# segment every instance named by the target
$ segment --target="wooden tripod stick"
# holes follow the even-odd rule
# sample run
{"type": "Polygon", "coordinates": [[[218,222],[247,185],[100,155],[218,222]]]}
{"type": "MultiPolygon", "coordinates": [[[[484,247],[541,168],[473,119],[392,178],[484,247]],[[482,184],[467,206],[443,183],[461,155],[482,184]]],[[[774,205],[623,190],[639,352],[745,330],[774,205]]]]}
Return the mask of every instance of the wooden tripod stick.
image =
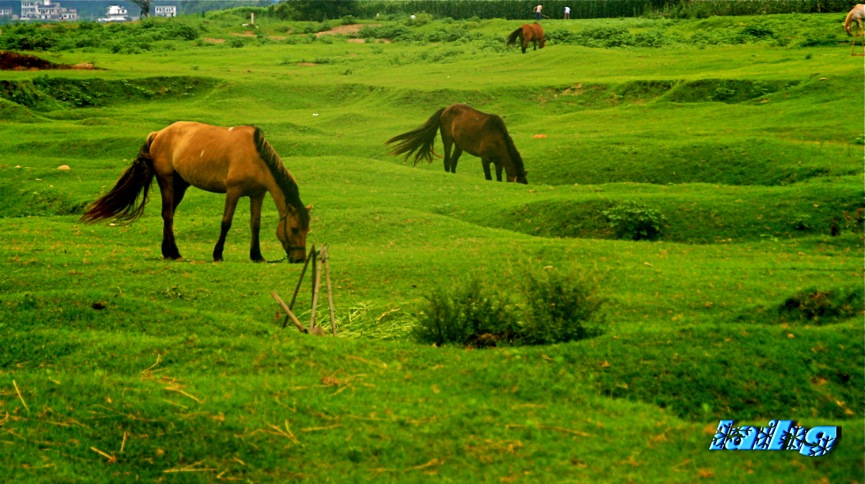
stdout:
{"type": "MultiPolygon", "coordinates": [[[[277,302],[280,306],[287,314],[287,319],[291,320],[300,332],[304,333],[308,333],[307,329],[300,323],[298,319],[293,313],[286,303],[281,299],[275,291],[270,294],[277,302]]],[[[285,326],[285,322],[283,326],[285,326]]]]}
{"type": "Polygon", "coordinates": [[[290,304],[286,304],[275,291],[270,293],[286,314],[283,324],[283,329],[290,319],[299,332],[310,334],[320,335],[324,334],[322,327],[316,324],[317,308],[321,282],[321,270],[318,266],[318,258],[321,258],[324,269],[327,288],[328,303],[332,335],[336,336],[335,312],[334,308],[329,267],[329,259],[326,243],[318,250],[313,246],[306,260],[290,304]],[[311,262],[313,283],[312,288],[312,304],[309,329],[305,328],[292,311],[293,306],[310,262],[311,262]]]}
{"type": "MultiPolygon", "coordinates": [[[[312,306],[310,320],[310,326],[311,330],[315,330],[316,326],[315,321],[316,317],[321,275],[321,271],[318,270],[317,263],[318,253],[313,253],[312,270],[313,279],[312,298],[312,306]]],[[[322,250],[324,250],[323,246],[322,250]]]]}
{"type": "Polygon", "coordinates": [[[336,336],[336,330],[334,308],[330,275],[329,266],[329,256],[326,245],[324,245],[321,250],[320,254],[322,259],[325,275],[327,290],[328,303],[331,326],[333,336],[336,336]]]}

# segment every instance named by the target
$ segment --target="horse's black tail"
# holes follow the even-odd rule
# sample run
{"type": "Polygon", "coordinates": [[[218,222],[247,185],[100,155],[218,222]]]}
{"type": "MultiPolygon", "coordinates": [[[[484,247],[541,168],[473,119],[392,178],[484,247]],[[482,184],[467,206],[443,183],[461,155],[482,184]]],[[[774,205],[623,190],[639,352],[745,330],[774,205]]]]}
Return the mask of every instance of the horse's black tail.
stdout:
{"type": "Polygon", "coordinates": [[[137,157],[129,168],[120,177],[113,188],[106,194],[92,203],[85,214],[81,216],[80,221],[88,223],[94,223],[103,219],[112,219],[120,223],[132,223],[142,215],[144,207],[148,200],[148,192],[155,174],[152,158],[150,154],[150,146],[156,134],[155,132],[149,135],[146,142],[141,148],[137,157]]]}
{"type": "Polygon", "coordinates": [[[514,44],[517,38],[521,38],[522,36],[522,27],[519,27],[514,31],[510,34],[507,40],[507,45],[509,46],[514,44]]]}
{"type": "Polygon", "coordinates": [[[391,155],[398,155],[406,152],[406,159],[415,152],[414,161],[415,166],[421,159],[431,162],[433,155],[439,156],[434,151],[434,147],[435,137],[440,127],[440,117],[445,108],[441,108],[436,112],[421,126],[411,131],[396,136],[386,141],[385,144],[397,143],[391,151],[391,155]]]}

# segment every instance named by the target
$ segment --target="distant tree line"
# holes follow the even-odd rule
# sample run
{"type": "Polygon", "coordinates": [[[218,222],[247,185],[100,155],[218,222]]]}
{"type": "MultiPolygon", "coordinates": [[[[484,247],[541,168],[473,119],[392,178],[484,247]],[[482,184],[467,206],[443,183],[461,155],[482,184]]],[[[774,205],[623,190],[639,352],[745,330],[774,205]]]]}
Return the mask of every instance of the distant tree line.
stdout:
{"type": "MultiPolygon", "coordinates": [[[[631,17],[654,15],[675,18],[703,18],[716,15],[757,15],[761,14],[847,12],[855,2],[854,0],[278,0],[107,0],[103,1],[83,0],[56,0],[65,7],[77,9],[80,19],[95,19],[104,15],[109,4],[125,6],[133,17],[151,16],[156,5],[175,5],[178,15],[201,14],[208,11],[229,9],[239,7],[251,7],[263,9],[262,13],[286,20],[322,21],[347,17],[367,18],[408,16],[414,14],[428,14],[435,18],[451,18],[457,20],[478,18],[532,19],[533,6],[541,3],[545,17],[556,19],[562,18],[565,6],[571,8],[571,19],[631,17]]],[[[0,6],[20,6],[20,0],[0,0],[0,6]]]]}
{"type": "Polygon", "coordinates": [[[533,18],[533,7],[539,3],[543,5],[543,13],[550,18],[561,18],[566,6],[571,8],[571,18],[601,18],[657,15],[678,18],[702,18],[715,15],[751,15],[785,13],[808,13],[847,12],[853,4],[850,0],[547,0],[328,0],[283,0],[269,7],[270,13],[283,19],[320,21],[345,17],[372,18],[383,15],[392,16],[425,13],[440,18],[467,19],[476,17],[483,18],[526,19],[533,18]]]}

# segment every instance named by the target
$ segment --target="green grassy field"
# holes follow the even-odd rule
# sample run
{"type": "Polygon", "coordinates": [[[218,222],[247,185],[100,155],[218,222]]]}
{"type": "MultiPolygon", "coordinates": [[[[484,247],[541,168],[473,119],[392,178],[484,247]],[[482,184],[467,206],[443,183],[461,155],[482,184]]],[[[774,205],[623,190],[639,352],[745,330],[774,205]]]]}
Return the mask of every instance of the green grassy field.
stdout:
{"type": "MultiPolygon", "coordinates": [[[[116,53],[108,44],[32,53],[61,64],[93,63],[99,70],[4,71],[0,77],[0,264],[0,461],[8,481],[231,480],[418,480],[691,482],[697,479],[854,482],[863,481],[863,228],[863,58],[852,57],[837,14],[718,18],[689,21],[621,19],[544,23],[551,40],[545,49],[523,55],[502,45],[518,21],[435,21],[413,28],[391,19],[419,40],[357,42],[346,36],[313,36],[323,26],[262,19],[253,34],[239,15],[226,13],[182,20],[201,32],[197,40],[156,40],[148,50],[116,53]],[[178,120],[259,125],[298,181],[303,202],[314,205],[310,243],[329,245],[339,337],[313,338],[282,327],[270,291],[290,295],[302,267],[248,261],[247,201],[241,201],[221,264],[209,261],[224,204],[223,196],[190,189],[174,220],[182,261],[162,261],[158,196],[132,226],[82,225],[77,221],[85,206],[112,186],[150,133],[178,120]],[[525,267],[542,272],[549,265],[596,280],[608,329],[596,338],[566,344],[479,349],[423,346],[410,336],[429,293],[476,276],[507,294],[525,267]],[[464,154],[457,174],[445,174],[440,161],[415,167],[389,155],[383,141],[422,124],[435,110],[458,101],[502,116],[526,163],[529,185],[486,182],[478,159],[464,154]],[[761,426],[781,417],[807,426],[841,425],[844,438],[828,456],[813,459],[794,452],[709,452],[719,419],[761,426]],[[602,212],[628,200],[662,212],[666,220],[659,241],[618,240],[602,212]],[[666,39],[665,47],[580,45],[566,40],[603,28],[666,39]],[[841,310],[815,318],[781,309],[800,297],[841,310]],[[726,34],[771,29],[773,36],[733,40],[726,34]],[[431,43],[426,36],[455,28],[464,34],[431,43]]],[[[274,203],[265,201],[261,250],[268,259],[282,258],[274,203]]],[[[310,318],[310,295],[302,291],[300,320],[310,318]]]]}

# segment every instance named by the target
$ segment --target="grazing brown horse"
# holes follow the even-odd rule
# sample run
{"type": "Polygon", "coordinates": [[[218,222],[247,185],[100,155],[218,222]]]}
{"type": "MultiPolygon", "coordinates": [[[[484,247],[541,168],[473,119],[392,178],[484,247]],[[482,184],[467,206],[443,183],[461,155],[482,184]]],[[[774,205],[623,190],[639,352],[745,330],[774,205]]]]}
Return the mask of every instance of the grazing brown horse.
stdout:
{"type": "Polygon", "coordinates": [[[522,53],[525,53],[529,42],[532,42],[534,51],[545,46],[545,37],[544,32],[540,24],[536,22],[532,24],[525,24],[511,33],[507,40],[507,45],[509,46],[514,44],[517,38],[521,38],[521,43],[522,53]]]}
{"type": "Polygon", "coordinates": [[[150,133],[137,157],[108,193],[91,204],[80,220],[91,223],[104,219],[112,219],[124,223],[131,223],[142,215],[152,181],[155,176],[161,191],[163,227],[162,255],[167,259],[181,259],[173,229],[174,214],[188,187],[193,186],[215,193],[225,193],[226,197],[220,235],[213,252],[213,259],[221,262],[224,244],[239,197],[250,197],[252,235],[250,253],[252,261],[265,261],[260,252],[259,237],[261,210],[265,194],[270,193],[280,214],[276,233],[291,263],[305,261],[305,245],[310,222],[309,207],[305,207],[300,200],[297,183],[258,128],[246,126],[227,128],[192,122],[177,122],[159,131],[150,133]]]}
{"type": "Polygon", "coordinates": [[[861,39],[863,46],[863,50],[865,50],[865,32],[863,32],[863,19],[865,19],[865,4],[857,4],[848,13],[843,24],[845,30],[848,36],[853,36],[851,55],[861,56],[864,54],[855,54],[855,51],[857,38],[861,39]],[[854,31],[852,29],[854,21],[858,24],[858,30],[854,31]]]}
{"type": "Polygon", "coordinates": [[[862,20],[865,19],[865,4],[857,4],[849,11],[843,24],[844,28],[848,35],[852,35],[851,28],[854,21],[858,23],[859,29],[860,31],[863,30],[863,25],[862,20]]]}
{"type": "Polygon", "coordinates": [[[448,107],[440,109],[429,118],[426,123],[416,129],[389,139],[386,144],[397,143],[391,152],[395,156],[406,152],[406,159],[415,152],[414,161],[415,165],[421,158],[431,163],[436,133],[440,130],[445,152],[444,167],[446,172],[455,173],[458,161],[463,151],[481,158],[486,179],[491,180],[490,164],[494,164],[496,168],[497,180],[501,181],[503,167],[506,172],[508,182],[527,183],[523,161],[510,136],[501,117],[481,112],[465,104],[454,104],[448,107]]]}

